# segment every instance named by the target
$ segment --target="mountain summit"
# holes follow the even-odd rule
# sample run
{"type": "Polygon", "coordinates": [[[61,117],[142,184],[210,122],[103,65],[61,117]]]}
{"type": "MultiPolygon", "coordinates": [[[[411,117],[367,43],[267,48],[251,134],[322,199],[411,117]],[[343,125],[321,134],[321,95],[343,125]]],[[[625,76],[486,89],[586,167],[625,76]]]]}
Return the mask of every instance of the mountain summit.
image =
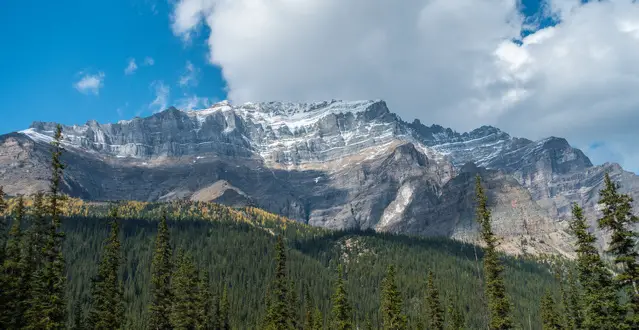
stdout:
{"type": "MultiPolygon", "coordinates": [[[[254,205],[312,225],[338,229],[355,228],[433,236],[445,236],[474,241],[477,233],[472,199],[474,176],[480,173],[487,185],[497,233],[506,237],[505,249],[515,252],[530,248],[533,252],[568,252],[565,229],[572,202],[583,205],[592,220],[604,173],[609,172],[613,179],[624,183],[623,189],[639,200],[639,177],[614,164],[594,166],[581,150],[572,147],[565,139],[553,137],[537,141],[513,137],[495,127],[483,126],[467,133],[459,133],[439,125],[425,126],[418,120],[406,122],[390,111],[384,101],[332,101],[308,103],[267,102],[236,105],[224,101],[198,111],[182,111],[172,107],[148,117],[103,124],[93,121],[63,128],[66,164],[65,189],[69,194],[91,200],[155,200],[188,199],[213,201],[234,205],[254,205]]],[[[0,183],[9,194],[32,193],[46,188],[48,147],[55,123],[34,122],[27,130],[0,136],[0,183]]]]}

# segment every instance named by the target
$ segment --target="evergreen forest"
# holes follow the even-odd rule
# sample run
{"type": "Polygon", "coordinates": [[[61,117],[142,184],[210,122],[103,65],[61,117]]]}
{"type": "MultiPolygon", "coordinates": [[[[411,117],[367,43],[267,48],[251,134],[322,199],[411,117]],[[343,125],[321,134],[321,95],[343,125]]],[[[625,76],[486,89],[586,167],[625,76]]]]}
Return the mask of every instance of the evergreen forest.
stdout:
{"type": "Polygon", "coordinates": [[[298,223],[253,207],[234,208],[211,203],[184,201],[153,203],[130,201],[108,202],[83,202],[60,193],[64,175],[61,144],[62,130],[59,126],[51,146],[51,177],[49,190],[32,196],[6,196],[0,191],[0,328],[5,329],[417,329],[639,329],[639,269],[634,228],[639,219],[633,214],[630,197],[619,192],[619,185],[606,176],[604,189],[600,192],[603,217],[596,223],[612,237],[604,253],[598,252],[596,239],[579,206],[574,204],[570,228],[575,238],[576,260],[566,260],[556,257],[511,257],[498,252],[499,238],[492,232],[490,211],[480,176],[476,182],[476,220],[479,224],[482,247],[442,238],[424,238],[365,231],[331,231],[298,223]]]}

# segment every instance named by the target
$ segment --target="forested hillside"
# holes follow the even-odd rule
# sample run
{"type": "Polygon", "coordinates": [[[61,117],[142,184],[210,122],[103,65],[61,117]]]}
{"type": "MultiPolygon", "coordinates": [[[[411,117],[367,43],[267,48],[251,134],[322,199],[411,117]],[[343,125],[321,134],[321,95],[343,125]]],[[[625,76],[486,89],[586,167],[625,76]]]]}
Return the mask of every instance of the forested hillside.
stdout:
{"type": "Polygon", "coordinates": [[[619,185],[606,176],[600,202],[602,213],[597,226],[611,234],[604,259],[579,205],[573,205],[570,227],[576,241],[577,258],[574,263],[554,258],[534,261],[498,254],[500,239],[493,231],[488,198],[480,176],[476,176],[475,216],[484,248],[444,239],[423,238],[368,232],[339,232],[311,227],[252,207],[232,208],[211,203],[184,201],[165,203],[119,202],[90,204],[60,194],[64,171],[58,125],[51,153],[52,172],[49,192],[6,199],[0,188],[0,329],[265,329],[269,330],[366,329],[402,330],[412,329],[639,329],[639,267],[636,246],[637,235],[632,229],[639,219],[633,215],[630,196],[618,193],[619,185]]]}
{"type": "MultiPolygon", "coordinates": [[[[301,224],[252,208],[237,210],[215,204],[190,202],[156,203],[123,202],[119,204],[122,253],[126,329],[145,329],[151,286],[151,263],[159,220],[166,209],[171,245],[177,260],[177,250],[183,250],[192,255],[199,274],[209,273],[213,296],[220,298],[225,286],[228,293],[230,325],[237,329],[256,329],[266,314],[265,295],[274,278],[276,235],[285,236],[288,276],[299,303],[294,305],[299,321],[303,321],[307,297],[318,307],[327,322],[339,264],[343,267],[348,301],[353,305],[353,319],[363,327],[369,320],[375,328],[382,322],[379,313],[382,281],[389,265],[395,265],[397,286],[402,298],[409,328],[420,329],[428,322],[427,291],[427,276],[432,270],[444,309],[451,305],[462,314],[467,328],[485,328],[487,311],[482,288],[482,250],[446,239],[431,239],[364,232],[333,232],[301,224]]],[[[103,243],[109,234],[107,205],[87,204],[70,199],[62,228],[66,235],[64,249],[68,270],[67,307],[71,325],[78,305],[84,312],[90,308],[91,279],[97,272],[103,243]]],[[[557,292],[557,283],[547,266],[520,259],[506,258],[506,285],[515,305],[515,317],[522,326],[540,328],[539,301],[546,288],[557,292]]],[[[11,200],[9,210],[15,210],[15,200],[11,200]]]]}

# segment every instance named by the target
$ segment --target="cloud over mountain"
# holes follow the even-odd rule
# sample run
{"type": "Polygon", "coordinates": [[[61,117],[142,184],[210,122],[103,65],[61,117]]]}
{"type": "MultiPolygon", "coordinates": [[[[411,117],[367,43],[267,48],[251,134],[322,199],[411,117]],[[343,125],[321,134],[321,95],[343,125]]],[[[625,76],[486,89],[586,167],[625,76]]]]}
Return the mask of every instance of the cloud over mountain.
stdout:
{"type": "Polygon", "coordinates": [[[379,0],[321,0],[295,1],[279,0],[267,2],[246,0],[180,0],[175,5],[172,28],[175,34],[187,39],[205,24],[210,28],[209,46],[211,62],[221,67],[229,88],[229,98],[235,101],[350,99],[384,99],[406,119],[419,118],[424,122],[436,123],[466,131],[484,124],[492,124],[519,135],[535,139],[552,135],[564,136],[583,149],[597,141],[606,142],[591,154],[597,163],[607,160],[599,155],[618,155],[615,160],[635,171],[639,171],[639,146],[634,143],[639,113],[639,6],[629,0],[581,3],[576,0],[549,0],[543,3],[544,15],[560,22],[554,26],[537,29],[523,39],[519,38],[523,28],[530,28],[530,24],[522,15],[515,0],[417,0],[394,2],[379,0]]]}

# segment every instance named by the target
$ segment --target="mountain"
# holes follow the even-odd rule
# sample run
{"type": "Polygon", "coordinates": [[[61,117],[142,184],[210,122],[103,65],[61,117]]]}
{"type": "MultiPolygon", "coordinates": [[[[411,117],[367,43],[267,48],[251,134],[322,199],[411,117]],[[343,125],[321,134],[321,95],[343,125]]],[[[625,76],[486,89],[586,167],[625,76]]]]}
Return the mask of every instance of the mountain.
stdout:
{"type": "MultiPolygon", "coordinates": [[[[127,199],[149,201],[184,199],[218,202],[233,205],[254,205],[311,225],[336,229],[352,228],[432,236],[444,236],[473,241],[478,237],[473,208],[474,176],[481,173],[487,186],[497,233],[505,238],[504,248],[514,253],[527,249],[533,253],[570,251],[565,229],[572,201],[584,205],[591,221],[596,217],[596,201],[605,171],[623,184],[623,190],[639,200],[639,177],[614,164],[594,166],[584,153],[570,146],[565,139],[553,137],[537,141],[513,137],[494,127],[484,126],[465,134],[436,125],[426,126],[418,121],[406,122],[389,110],[381,100],[349,102],[333,100],[313,103],[249,103],[238,105],[222,102],[200,111],[182,111],[172,107],[149,117],[105,124],[89,121],[84,125],[64,126],[65,161],[67,165],[65,189],[71,195],[90,200],[127,199]]],[[[48,149],[55,123],[34,122],[27,130],[0,136],[0,182],[9,194],[30,193],[47,188],[48,149]]]]}

